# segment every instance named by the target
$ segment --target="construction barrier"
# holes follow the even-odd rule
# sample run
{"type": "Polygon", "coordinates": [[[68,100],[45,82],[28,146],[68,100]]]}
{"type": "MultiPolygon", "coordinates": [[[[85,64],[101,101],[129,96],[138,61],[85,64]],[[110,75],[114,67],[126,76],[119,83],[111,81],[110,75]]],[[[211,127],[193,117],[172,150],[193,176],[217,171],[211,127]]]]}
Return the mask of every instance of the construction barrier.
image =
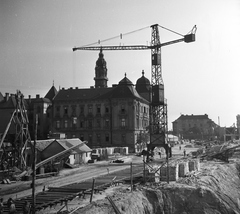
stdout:
{"type": "MultiPolygon", "coordinates": [[[[177,164],[173,166],[169,166],[169,181],[177,181],[179,177],[178,174],[178,164],[177,164]]],[[[160,172],[160,181],[167,181],[167,167],[163,166],[165,167],[161,167],[160,172]]]]}

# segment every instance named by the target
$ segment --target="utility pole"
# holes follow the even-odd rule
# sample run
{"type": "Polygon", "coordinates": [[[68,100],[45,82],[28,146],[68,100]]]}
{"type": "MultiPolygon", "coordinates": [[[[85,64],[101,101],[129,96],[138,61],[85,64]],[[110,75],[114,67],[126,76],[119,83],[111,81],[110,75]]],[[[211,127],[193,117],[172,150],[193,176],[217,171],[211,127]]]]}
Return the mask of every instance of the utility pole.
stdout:
{"type": "Polygon", "coordinates": [[[36,171],[36,145],[37,135],[38,119],[38,114],[36,114],[35,129],[35,134],[33,148],[33,161],[32,168],[33,172],[32,177],[32,214],[35,214],[35,208],[36,208],[35,206],[36,202],[35,191],[35,187],[36,171]]]}

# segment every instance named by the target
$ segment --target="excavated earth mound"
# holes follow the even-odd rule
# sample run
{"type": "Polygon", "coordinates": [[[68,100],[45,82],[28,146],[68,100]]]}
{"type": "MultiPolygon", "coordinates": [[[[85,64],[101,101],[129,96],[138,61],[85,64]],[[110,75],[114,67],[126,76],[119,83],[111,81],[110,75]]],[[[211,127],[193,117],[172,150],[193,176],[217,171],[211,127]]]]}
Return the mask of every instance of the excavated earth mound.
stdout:
{"type": "MultiPolygon", "coordinates": [[[[119,210],[123,214],[240,214],[240,178],[239,174],[240,170],[240,163],[236,162],[227,163],[219,162],[209,161],[201,163],[201,170],[197,172],[189,177],[181,178],[177,182],[163,183],[147,183],[144,185],[137,186],[136,190],[130,193],[129,186],[119,186],[111,196],[112,199],[119,210]]],[[[90,214],[110,214],[115,213],[113,207],[107,199],[103,199],[92,203],[87,206],[76,211],[73,213],[90,214]]]]}

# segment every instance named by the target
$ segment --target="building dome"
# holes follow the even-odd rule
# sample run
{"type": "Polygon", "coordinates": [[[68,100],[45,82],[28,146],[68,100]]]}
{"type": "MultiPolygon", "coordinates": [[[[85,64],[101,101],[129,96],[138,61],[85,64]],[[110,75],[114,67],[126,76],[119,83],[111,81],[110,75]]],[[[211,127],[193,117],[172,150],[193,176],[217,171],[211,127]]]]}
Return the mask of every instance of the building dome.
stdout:
{"type": "Polygon", "coordinates": [[[150,82],[144,75],[144,71],[142,71],[142,77],[137,80],[136,85],[136,89],[138,92],[139,93],[144,93],[149,92],[150,88],[150,82]]]}
{"type": "Polygon", "coordinates": [[[133,83],[126,77],[126,73],[125,72],[125,76],[119,83],[119,85],[133,85],[133,83]]]}

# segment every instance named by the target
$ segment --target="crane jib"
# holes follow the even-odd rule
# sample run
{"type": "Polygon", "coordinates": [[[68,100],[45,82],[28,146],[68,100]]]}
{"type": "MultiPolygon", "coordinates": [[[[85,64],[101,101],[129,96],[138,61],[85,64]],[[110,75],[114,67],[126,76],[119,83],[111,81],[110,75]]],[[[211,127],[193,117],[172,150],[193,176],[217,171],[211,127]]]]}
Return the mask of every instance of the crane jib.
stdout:
{"type": "Polygon", "coordinates": [[[153,46],[141,45],[122,46],[95,46],[75,47],[74,46],[73,51],[80,50],[116,50],[144,50],[160,48],[160,47],[169,45],[184,41],[184,42],[188,43],[196,41],[195,40],[195,34],[187,34],[189,35],[185,35],[184,38],[179,39],[163,43],[158,44],[153,46]]]}

